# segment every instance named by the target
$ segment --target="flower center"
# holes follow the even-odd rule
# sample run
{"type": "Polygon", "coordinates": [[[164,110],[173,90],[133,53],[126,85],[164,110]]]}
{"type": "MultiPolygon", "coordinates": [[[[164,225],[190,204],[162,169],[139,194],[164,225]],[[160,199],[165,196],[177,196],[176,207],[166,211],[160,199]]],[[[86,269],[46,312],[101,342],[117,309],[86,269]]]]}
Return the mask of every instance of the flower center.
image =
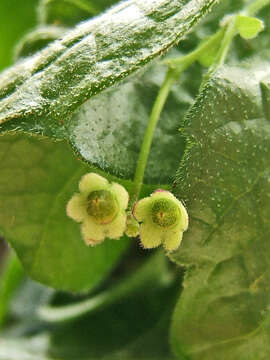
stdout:
{"type": "Polygon", "coordinates": [[[175,224],[178,220],[180,216],[180,214],[177,206],[174,202],[169,200],[170,199],[157,199],[152,206],[152,218],[153,222],[162,227],[169,227],[175,224]]]}
{"type": "Polygon", "coordinates": [[[112,222],[119,210],[118,202],[110,191],[106,190],[98,190],[92,192],[88,195],[87,202],[87,213],[99,224],[104,224],[112,222]]]}

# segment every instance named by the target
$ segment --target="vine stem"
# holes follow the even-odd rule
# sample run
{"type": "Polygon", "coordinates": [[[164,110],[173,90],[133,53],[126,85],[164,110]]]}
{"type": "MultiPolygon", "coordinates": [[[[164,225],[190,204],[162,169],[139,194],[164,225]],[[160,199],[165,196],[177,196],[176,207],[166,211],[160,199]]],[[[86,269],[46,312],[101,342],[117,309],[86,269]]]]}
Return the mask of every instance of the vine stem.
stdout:
{"type": "Polygon", "coordinates": [[[245,13],[249,16],[253,16],[257,14],[261,9],[270,4],[270,0],[256,0],[248,6],[247,7],[245,10],[245,13]]]}
{"type": "Polygon", "coordinates": [[[210,79],[211,75],[221,66],[223,65],[227,56],[231,43],[233,39],[237,33],[236,25],[235,23],[236,17],[234,14],[229,20],[227,24],[225,33],[221,42],[221,45],[214,61],[205,75],[202,82],[201,87],[202,88],[206,82],[210,79]]]}
{"type": "Polygon", "coordinates": [[[174,70],[169,69],[166,75],[158,94],[153,107],[145,133],[139,156],[136,169],[134,180],[132,197],[131,198],[131,205],[137,200],[140,193],[143,182],[144,174],[152,142],[155,129],[166,101],[172,85],[176,80],[176,75],[174,70]]]}
{"type": "Polygon", "coordinates": [[[144,175],[155,129],[168,96],[172,86],[179,78],[182,72],[188,68],[193,63],[197,60],[199,56],[216,42],[220,40],[225,32],[223,28],[219,30],[205,42],[199,45],[197,49],[185,56],[177,59],[171,59],[166,62],[169,66],[169,68],[157,96],[150,115],[148,124],[146,129],[137,163],[133,185],[130,204],[131,209],[139,196],[143,182],[144,175]]]}

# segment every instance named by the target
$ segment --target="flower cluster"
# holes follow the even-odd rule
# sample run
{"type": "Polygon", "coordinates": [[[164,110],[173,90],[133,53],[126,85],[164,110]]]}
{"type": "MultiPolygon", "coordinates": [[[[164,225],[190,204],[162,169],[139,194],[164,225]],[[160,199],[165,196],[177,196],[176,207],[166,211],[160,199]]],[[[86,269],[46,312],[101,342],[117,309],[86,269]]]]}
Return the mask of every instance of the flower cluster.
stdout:
{"type": "Polygon", "coordinates": [[[178,248],[182,240],[183,232],[188,228],[188,215],[184,206],[173,194],[168,191],[160,190],[155,191],[151,196],[141,199],[134,205],[132,213],[127,210],[129,198],[128,194],[124,187],[116,183],[110,183],[103,177],[94,173],[90,173],[83,176],[79,184],[80,193],[74,194],[67,205],[67,214],[74,220],[81,223],[81,230],[84,241],[88,245],[95,245],[102,242],[107,237],[114,239],[119,239],[125,231],[127,236],[132,237],[139,235],[142,246],[147,249],[156,247],[162,244],[167,251],[172,251],[178,248]]]}

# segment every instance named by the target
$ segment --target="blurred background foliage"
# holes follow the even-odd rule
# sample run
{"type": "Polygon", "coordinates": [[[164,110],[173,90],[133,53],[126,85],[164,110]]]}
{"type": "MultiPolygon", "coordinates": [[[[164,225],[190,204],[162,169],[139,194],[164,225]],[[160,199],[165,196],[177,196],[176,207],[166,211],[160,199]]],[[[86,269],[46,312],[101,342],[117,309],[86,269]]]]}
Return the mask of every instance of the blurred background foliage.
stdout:
{"type": "Polygon", "coordinates": [[[36,8],[39,0],[28,0],[24,1],[12,0],[1,0],[0,5],[0,70],[4,69],[12,63],[13,59],[13,55],[14,47],[18,40],[26,33],[37,24],[37,17],[36,8]]]}

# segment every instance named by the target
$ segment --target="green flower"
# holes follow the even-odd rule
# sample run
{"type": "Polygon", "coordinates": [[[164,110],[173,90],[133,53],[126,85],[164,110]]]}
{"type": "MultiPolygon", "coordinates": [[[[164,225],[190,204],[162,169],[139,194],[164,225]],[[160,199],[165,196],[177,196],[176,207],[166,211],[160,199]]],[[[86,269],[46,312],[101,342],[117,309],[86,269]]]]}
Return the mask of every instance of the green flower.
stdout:
{"type": "Polygon", "coordinates": [[[95,245],[102,242],[107,237],[114,239],[120,238],[124,233],[126,226],[126,215],[125,211],[127,207],[129,198],[127,191],[120,184],[114,183],[110,183],[103,177],[94,173],[90,173],[83,176],[79,184],[80,193],[76,193],[70,200],[67,205],[67,215],[76,221],[82,223],[81,228],[82,235],[84,240],[87,245],[95,245]]]}
{"type": "Polygon", "coordinates": [[[136,203],[133,209],[133,214],[136,220],[140,222],[140,230],[139,230],[141,242],[144,248],[154,248],[162,244],[166,250],[171,251],[176,250],[180,245],[184,231],[188,229],[188,215],[186,210],[182,203],[171,193],[169,191],[161,190],[157,190],[149,197],[142,199],[136,203]]]}

